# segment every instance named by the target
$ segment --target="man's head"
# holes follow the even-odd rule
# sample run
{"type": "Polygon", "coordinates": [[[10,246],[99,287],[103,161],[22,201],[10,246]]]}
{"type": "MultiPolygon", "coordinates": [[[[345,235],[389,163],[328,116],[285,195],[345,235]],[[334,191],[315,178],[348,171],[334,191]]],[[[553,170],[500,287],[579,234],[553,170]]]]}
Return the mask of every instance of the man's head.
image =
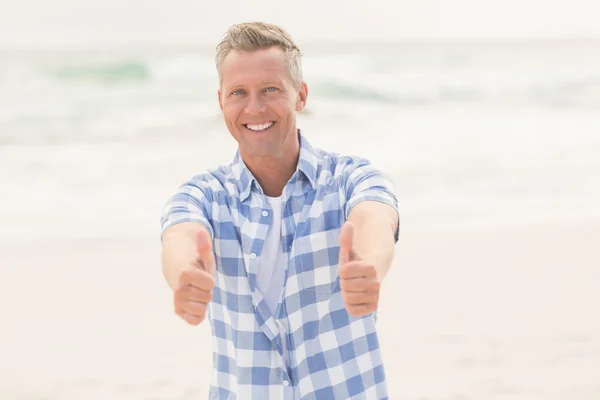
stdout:
{"type": "Polygon", "coordinates": [[[298,90],[302,81],[301,53],[289,34],[281,28],[275,25],[261,22],[252,22],[233,25],[229,29],[217,47],[216,62],[216,67],[219,74],[219,78],[221,85],[223,80],[222,71],[222,67],[225,59],[232,50],[249,53],[270,48],[276,46],[283,50],[285,57],[285,64],[290,78],[296,90],[298,90]]]}
{"type": "Polygon", "coordinates": [[[280,28],[270,24],[257,22],[235,25],[230,28],[217,48],[216,62],[220,81],[220,88],[218,94],[219,103],[229,130],[238,143],[242,157],[247,161],[254,157],[279,157],[292,155],[298,148],[296,129],[296,113],[302,110],[306,104],[307,86],[302,80],[300,52],[288,34],[280,28]]]}

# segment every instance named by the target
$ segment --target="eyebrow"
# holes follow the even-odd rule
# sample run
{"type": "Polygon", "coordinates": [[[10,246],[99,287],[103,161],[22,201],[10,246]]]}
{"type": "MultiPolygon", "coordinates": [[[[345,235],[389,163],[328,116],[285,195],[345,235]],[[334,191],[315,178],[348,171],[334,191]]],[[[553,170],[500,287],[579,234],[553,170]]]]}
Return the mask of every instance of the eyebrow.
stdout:
{"type": "Polygon", "coordinates": [[[265,84],[274,84],[278,85],[281,83],[278,81],[272,80],[266,79],[268,80],[264,80],[260,83],[264,85],[265,84]]]}
{"type": "MultiPolygon", "coordinates": [[[[261,85],[272,84],[280,85],[282,83],[278,80],[266,79],[260,82],[261,85]]],[[[247,86],[246,84],[242,83],[237,83],[233,85],[230,85],[230,87],[242,87],[247,86]]]]}

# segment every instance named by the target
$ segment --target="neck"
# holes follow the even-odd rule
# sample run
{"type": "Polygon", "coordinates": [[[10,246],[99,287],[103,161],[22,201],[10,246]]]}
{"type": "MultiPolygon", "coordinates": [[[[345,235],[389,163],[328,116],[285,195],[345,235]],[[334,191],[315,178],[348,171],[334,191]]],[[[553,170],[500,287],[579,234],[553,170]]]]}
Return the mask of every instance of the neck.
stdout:
{"type": "Polygon", "coordinates": [[[284,188],[296,170],[298,162],[300,150],[298,139],[296,139],[286,147],[282,153],[275,156],[257,157],[242,157],[246,165],[257,180],[263,190],[264,194],[270,197],[277,197],[281,195],[284,188]]]}

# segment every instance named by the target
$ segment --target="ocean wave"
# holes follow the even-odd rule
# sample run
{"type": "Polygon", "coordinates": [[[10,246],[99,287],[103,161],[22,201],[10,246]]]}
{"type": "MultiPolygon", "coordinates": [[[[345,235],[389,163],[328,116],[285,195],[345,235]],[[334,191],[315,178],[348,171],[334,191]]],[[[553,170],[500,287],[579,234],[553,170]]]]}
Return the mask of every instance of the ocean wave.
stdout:
{"type": "Polygon", "coordinates": [[[111,59],[70,62],[55,65],[49,68],[43,68],[44,74],[52,80],[61,83],[65,81],[86,81],[111,84],[133,82],[145,82],[158,83],[166,81],[173,82],[195,81],[207,78],[216,79],[217,74],[212,61],[198,55],[190,54],[168,57],[159,57],[111,59]]]}
{"type": "MultiPolygon", "coordinates": [[[[402,57],[391,57],[386,54],[358,54],[344,55],[324,55],[312,58],[305,66],[304,76],[313,93],[326,99],[332,99],[420,105],[424,104],[460,101],[475,102],[529,103],[539,105],[597,105],[600,101],[600,60],[591,62],[599,65],[586,65],[576,60],[556,68],[545,68],[541,60],[527,62],[516,58],[499,60],[506,65],[497,65],[488,60],[478,58],[476,54],[462,55],[459,62],[448,63],[452,56],[445,53],[436,58],[432,57],[424,59],[419,62],[402,57]]],[[[98,60],[70,62],[40,68],[45,76],[19,76],[19,82],[28,81],[50,80],[55,85],[90,83],[112,86],[121,83],[143,83],[154,87],[157,93],[162,92],[167,100],[172,89],[194,85],[197,90],[193,92],[197,99],[214,101],[213,91],[205,96],[206,88],[217,88],[217,75],[212,58],[202,54],[187,53],[166,56],[108,57],[98,60]]],[[[10,85],[10,75],[2,80],[10,85]]],[[[0,64],[0,77],[4,75],[0,64]]],[[[552,65],[550,58],[547,64],[552,65]]]]}
{"type": "MultiPolygon", "coordinates": [[[[306,59],[304,73],[311,97],[330,104],[382,104],[393,107],[417,107],[457,103],[510,106],[589,108],[600,107],[600,56],[592,57],[592,47],[582,55],[538,54],[535,47],[528,52],[504,54],[499,49],[492,58],[488,49],[466,49],[455,54],[447,50],[439,50],[436,54],[408,48],[396,54],[389,51],[374,53],[357,51],[346,54],[320,54],[306,59]]],[[[148,52],[136,54],[80,54],[42,58],[4,58],[0,64],[0,131],[26,129],[22,125],[47,124],[51,121],[58,126],[71,126],[96,118],[115,120],[146,111],[175,114],[181,109],[214,110],[218,81],[212,54],[187,52],[165,54],[148,52]]]]}
{"type": "MultiPolygon", "coordinates": [[[[312,91],[321,98],[345,101],[367,101],[408,105],[418,105],[449,102],[488,102],[509,104],[513,102],[521,104],[580,106],[600,104],[600,75],[579,76],[575,73],[571,76],[540,78],[539,74],[528,73],[504,75],[480,73],[471,75],[467,73],[459,74],[432,73],[422,74],[397,74],[383,77],[363,71],[362,79],[357,76],[343,80],[332,76],[314,76],[312,81],[307,82],[312,91]]],[[[199,87],[217,87],[216,76],[204,69],[203,73],[182,62],[169,64],[151,65],[137,61],[132,61],[104,65],[66,66],[56,69],[53,73],[53,78],[62,81],[85,81],[108,84],[139,82],[156,85],[157,91],[164,90],[165,99],[169,97],[169,87],[159,87],[164,84],[180,87],[194,83],[199,87]]],[[[193,95],[199,100],[215,100],[199,90],[193,95]]]]}
{"type": "Polygon", "coordinates": [[[325,83],[317,84],[315,88],[320,96],[327,98],[340,99],[349,99],[368,100],[386,102],[394,102],[398,99],[396,99],[383,92],[378,91],[376,88],[355,85],[339,82],[331,82],[325,83]]]}
{"type": "Polygon", "coordinates": [[[429,80],[423,77],[421,82],[410,81],[405,83],[400,75],[394,83],[381,81],[381,83],[373,82],[369,84],[352,82],[322,81],[311,86],[316,97],[344,101],[364,101],[417,106],[457,102],[468,103],[480,103],[510,105],[561,106],[577,107],[600,106],[600,75],[583,77],[577,76],[560,78],[550,82],[542,82],[534,77],[528,80],[521,76],[514,79],[493,79],[458,82],[452,79],[441,79],[431,76],[429,80]]]}
{"type": "Polygon", "coordinates": [[[107,83],[139,81],[148,81],[151,77],[150,67],[143,61],[132,60],[130,61],[119,61],[110,63],[79,65],[66,65],[56,68],[51,71],[52,78],[69,81],[76,80],[87,80],[107,83]]]}
{"type": "Polygon", "coordinates": [[[600,107],[600,75],[596,76],[576,77],[544,85],[534,85],[531,89],[532,97],[536,97],[541,102],[557,106],[589,106],[600,107]]]}

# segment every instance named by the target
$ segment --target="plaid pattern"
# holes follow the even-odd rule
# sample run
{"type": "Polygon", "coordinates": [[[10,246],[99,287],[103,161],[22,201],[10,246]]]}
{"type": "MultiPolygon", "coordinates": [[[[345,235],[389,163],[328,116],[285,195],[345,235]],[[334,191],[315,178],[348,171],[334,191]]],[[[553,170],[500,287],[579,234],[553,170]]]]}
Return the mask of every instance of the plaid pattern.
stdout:
{"type": "Polygon", "coordinates": [[[397,208],[397,201],[391,181],[364,159],[339,155],[313,148],[299,132],[301,146],[298,168],[283,190],[282,241],[288,260],[285,285],[277,311],[273,316],[257,287],[257,270],[271,215],[271,211],[260,186],[237,153],[232,163],[193,178],[182,186],[167,203],[162,216],[162,230],[180,222],[195,221],[204,224],[212,235],[216,266],[216,284],[208,312],[212,331],[214,372],[211,381],[210,399],[384,399],[388,397],[383,365],[375,325],[376,316],[352,317],[345,310],[341,294],[338,273],[339,236],[341,227],[354,205],[365,200],[379,201],[397,208]],[[282,339],[287,345],[290,361],[285,365],[282,356],[282,339]]]}

